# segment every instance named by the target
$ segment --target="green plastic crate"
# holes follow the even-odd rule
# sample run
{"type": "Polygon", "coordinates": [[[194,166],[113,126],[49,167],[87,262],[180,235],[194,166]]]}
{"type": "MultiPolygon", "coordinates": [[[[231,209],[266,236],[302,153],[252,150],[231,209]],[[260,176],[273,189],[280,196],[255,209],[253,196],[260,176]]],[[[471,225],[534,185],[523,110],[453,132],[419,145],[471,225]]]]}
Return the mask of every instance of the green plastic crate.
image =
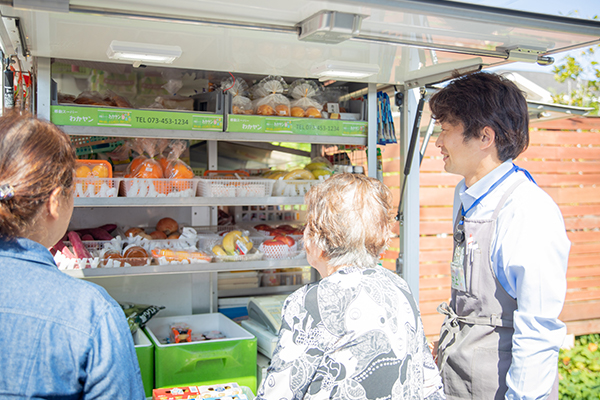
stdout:
{"type": "Polygon", "coordinates": [[[137,356],[142,378],[145,393],[146,397],[151,397],[154,386],[154,371],[155,367],[154,358],[154,345],[147,336],[140,328],[133,334],[134,341],[134,345],[137,356]]]}
{"type": "Polygon", "coordinates": [[[153,318],[146,326],[146,331],[154,345],[155,359],[155,388],[161,388],[178,386],[203,385],[209,385],[221,383],[235,382],[242,386],[246,386],[256,393],[257,340],[254,335],[244,329],[221,313],[203,314],[153,318]],[[169,337],[169,324],[182,322],[187,324],[191,327],[193,335],[215,330],[225,334],[225,338],[198,342],[171,344],[164,344],[164,339],[169,337]]]}

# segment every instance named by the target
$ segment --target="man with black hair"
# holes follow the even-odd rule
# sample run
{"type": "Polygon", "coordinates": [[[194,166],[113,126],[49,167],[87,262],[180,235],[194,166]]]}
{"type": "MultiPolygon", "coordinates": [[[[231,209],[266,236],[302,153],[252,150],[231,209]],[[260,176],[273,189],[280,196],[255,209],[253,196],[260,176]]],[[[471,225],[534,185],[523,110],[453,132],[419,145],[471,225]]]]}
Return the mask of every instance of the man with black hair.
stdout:
{"type": "Polygon", "coordinates": [[[523,94],[514,83],[496,74],[481,72],[457,78],[431,97],[430,106],[434,117],[443,128],[435,144],[442,152],[446,172],[464,176],[455,191],[454,208],[454,250],[451,264],[452,290],[450,304],[443,303],[437,310],[447,316],[441,329],[437,357],[448,399],[558,399],[558,352],[566,333],[566,327],[558,318],[563,306],[566,293],[566,272],[570,246],[561,212],[551,197],[538,187],[529,173],[512,163],[529,145],[527,104],[523,94]]]}

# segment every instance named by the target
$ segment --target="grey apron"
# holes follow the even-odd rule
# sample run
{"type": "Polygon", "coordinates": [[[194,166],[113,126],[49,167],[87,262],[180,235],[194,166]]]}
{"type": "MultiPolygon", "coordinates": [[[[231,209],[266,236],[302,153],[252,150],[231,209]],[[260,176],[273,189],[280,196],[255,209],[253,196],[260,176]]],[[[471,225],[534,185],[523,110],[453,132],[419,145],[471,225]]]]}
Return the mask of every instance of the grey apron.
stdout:
{"type": "MultiPolygon", "coordinates": [[[[493,270],[490,253],[492,241],[496,228],[496,219],[505,202],[519,184],[525,182],[521,179],[508,189],[499,202],[490,219],[464,219],[464,229],[466,248],[464,263],[465,291],[453,289],[450,304],[442,303],[438,308],[439,312],[447,316],[441,328],[438,351],[438,363],[448,399],[500,400],[504,398],[507,390],[506,376],[512,361],[513,312],[517,309],[517,301],[510,296],[499,282],[493,270]]],[[[558,380],[557,380],[549,398],[558,400],[558,380]]],[[[455,232],[459,221],[460,213],[455,222],[455,232]]]]}

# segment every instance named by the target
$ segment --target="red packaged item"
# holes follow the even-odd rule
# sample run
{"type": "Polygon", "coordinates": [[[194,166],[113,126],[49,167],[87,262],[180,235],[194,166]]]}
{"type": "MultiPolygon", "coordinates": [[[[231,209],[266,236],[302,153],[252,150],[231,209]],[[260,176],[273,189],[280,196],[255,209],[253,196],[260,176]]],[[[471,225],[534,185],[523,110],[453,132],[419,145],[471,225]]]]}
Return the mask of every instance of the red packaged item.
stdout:
{"type": "Polygon", "coordinates": [[[191,342],[192,340],[192,329],[188,324],[184,323],[175,323],[170,325],[170,339],[172,343],[191,342]]]}
{"type": "Polygon", "coordinates": [[[196,386],[192,386],[190,387],[177,387],[169,388],[153,389],[153,400],[168,400],[191,399],[195,399],[200,398],[198,390],[196,386]]]}

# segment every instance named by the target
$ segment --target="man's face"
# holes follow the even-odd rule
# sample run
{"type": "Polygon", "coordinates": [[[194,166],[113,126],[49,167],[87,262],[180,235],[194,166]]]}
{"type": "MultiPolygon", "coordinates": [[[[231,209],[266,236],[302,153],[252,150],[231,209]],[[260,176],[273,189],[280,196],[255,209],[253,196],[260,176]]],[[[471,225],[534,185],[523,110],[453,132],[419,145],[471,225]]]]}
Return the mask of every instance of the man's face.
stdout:
{"type": "Polygon", "coordinates": [[[467,180],[477,172],[476,170],[480,159],[480,150],[477,139],[470,139],[465,142],[464,132],[464,128],[462,123],[458,121],[444,122],[441,125],[442,130],[437,139],[435,145],[440,149],[443,156],[444,166],[445,171],[451,173],[464,176],[467,180]]]}

